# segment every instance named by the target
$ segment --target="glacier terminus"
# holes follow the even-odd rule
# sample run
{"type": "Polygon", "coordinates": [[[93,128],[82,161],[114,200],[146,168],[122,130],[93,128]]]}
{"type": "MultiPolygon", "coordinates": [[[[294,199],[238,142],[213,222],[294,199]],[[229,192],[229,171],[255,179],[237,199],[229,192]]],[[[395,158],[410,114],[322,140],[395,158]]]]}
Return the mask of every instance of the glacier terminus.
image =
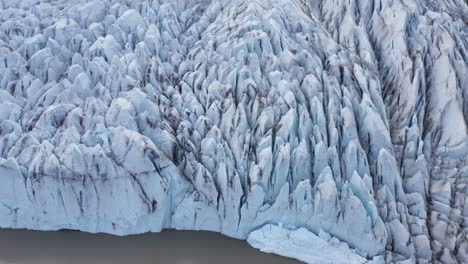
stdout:
{"type": "Polygon", "coordinates": [[[308,263],[468,263],[468,4],[465,0],[86,0],[0,0],[0,227],[45,230],[69,229],[125,235],[173,229],[214,231],[246,241],[260,250],[299,259],[308,263]]]}

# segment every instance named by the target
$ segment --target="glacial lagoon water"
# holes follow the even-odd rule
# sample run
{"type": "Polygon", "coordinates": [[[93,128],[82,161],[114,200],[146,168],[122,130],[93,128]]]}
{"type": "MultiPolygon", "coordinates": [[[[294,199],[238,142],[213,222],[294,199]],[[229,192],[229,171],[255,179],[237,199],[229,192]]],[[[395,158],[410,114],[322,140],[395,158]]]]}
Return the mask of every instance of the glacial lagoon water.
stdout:
{"type": "Polygon", "coordinates": [[[0,264],[150,264],[257,264],[298,264],[302,262],[275,255],[263,253],[251,247],[244,241],[234,239],[212,232],[164,230],[160,233],[151,233],[121,237],[105,234],[92,234],[74,231],[59,231],[53,232],[22,230],[0,229],[0,264]]]}

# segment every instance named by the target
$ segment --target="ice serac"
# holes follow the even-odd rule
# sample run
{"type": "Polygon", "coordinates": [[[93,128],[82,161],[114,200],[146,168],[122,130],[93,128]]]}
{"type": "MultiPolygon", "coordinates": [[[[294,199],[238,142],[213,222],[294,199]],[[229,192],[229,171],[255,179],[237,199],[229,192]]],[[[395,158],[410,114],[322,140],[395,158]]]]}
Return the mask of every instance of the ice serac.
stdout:
{"type": "Polygon", "coordinates": [[[462,0],[431,1],[427,0],[280,0],[264,1],[242,0],[136,0],[74,1],[2,0],[0,4],[0,226],[48,230],[69,229],[125,235],[172,228],[214,231],[249,241],[254,247],[309,262],[468,263],[468,4],[462,0]]]}

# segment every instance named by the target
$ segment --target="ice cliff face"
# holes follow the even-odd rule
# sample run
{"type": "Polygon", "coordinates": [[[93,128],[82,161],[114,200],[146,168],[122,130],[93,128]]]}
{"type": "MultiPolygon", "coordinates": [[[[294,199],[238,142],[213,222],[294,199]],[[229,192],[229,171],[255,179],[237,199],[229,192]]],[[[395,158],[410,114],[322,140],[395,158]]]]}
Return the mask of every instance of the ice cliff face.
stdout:
{"type": "Polygon", "coordinates": [[[252,232],[270,224],[311,232],[306,238],[319,236],[325,241],[336,241],[366,259],[415,262],[468,263],[468,28],[468,5],[464,0],[316,0],[276,0],[272,1],[234,0],[162,1],[0,0],[0,227],[44,229],[75,229],[124,235],[171,228],[215,231],[244,240],[252,232]]]}

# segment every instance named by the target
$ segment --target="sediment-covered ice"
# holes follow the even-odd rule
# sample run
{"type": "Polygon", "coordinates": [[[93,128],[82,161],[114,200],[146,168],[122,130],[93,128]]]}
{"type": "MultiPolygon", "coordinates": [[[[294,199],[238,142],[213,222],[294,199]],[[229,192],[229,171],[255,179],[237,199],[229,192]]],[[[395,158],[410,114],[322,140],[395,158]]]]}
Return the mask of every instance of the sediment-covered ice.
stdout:
{"type": "Polygon", "coordinates": [[[468,26],[468,5],[464,0],[383,0],[331,1],[280,0],[266,1],[236,0],[114,0],[98,1],[76,0],[2,0],[0,4],[0,226],[48,230],[69,229],[125,235],[169,228],[217,231],[232,237],[254,241],[253,245],[264,250],[295,248],[288,256],[314,262],[314,252],[323,249],[361,261],[467,263],[468,259],[468,26]],[[268,227],[293,237],[271,249],[271,239],[260,235],[268,227]],[[308,249],[296,245],[297,240],[308,249]]]}

